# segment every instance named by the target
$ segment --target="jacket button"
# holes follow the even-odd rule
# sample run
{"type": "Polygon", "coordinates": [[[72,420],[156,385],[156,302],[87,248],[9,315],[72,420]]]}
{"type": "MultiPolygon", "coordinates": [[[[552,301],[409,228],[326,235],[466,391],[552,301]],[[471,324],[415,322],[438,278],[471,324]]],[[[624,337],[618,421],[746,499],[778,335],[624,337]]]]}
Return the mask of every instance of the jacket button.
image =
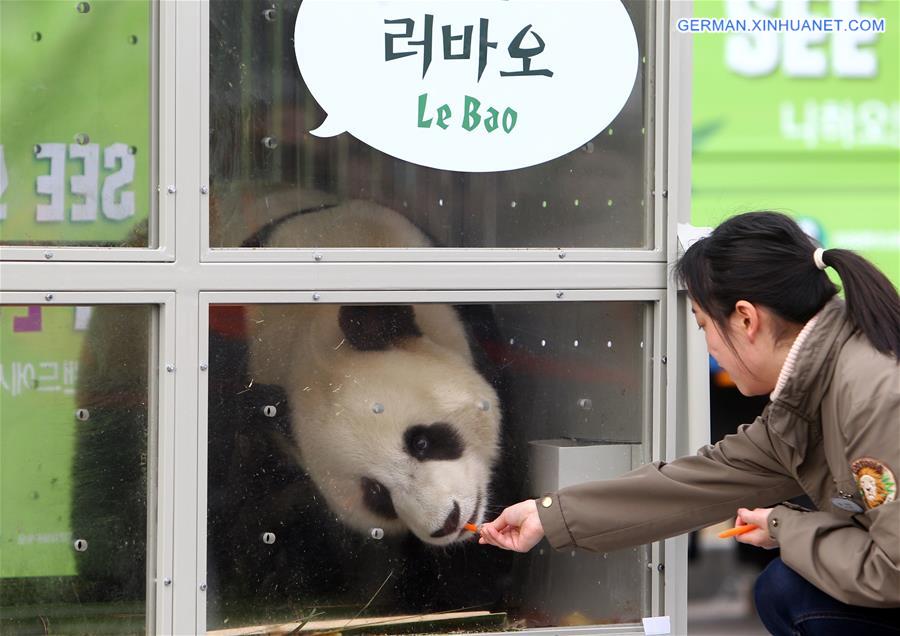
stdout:
{"type": "Polygon", "coordinates": [[[548,508],[552,506],[553,501],[551,497],[550,496],[546,496],[541,499],[541,506],[545,508],[548,508]]]}

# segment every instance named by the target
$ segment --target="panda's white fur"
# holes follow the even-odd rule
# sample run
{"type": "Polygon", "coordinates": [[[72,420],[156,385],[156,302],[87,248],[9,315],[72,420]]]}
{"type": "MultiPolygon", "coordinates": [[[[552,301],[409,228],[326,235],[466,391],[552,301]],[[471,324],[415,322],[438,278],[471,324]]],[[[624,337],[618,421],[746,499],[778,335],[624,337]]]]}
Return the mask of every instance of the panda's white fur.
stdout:
{"type": "MultiPolygon", "coordinates": [[[[255,305],[248,308],[249,368],[252,381],[283,386],[288,396],[292,415],[291,427],[304,467],[340,520],[363,533],[381,527],[387,535],[411,532],[424,542],[442,546],[474,536],[462,529],[464,523],[484,521],[492,468],[497,457],[501,412],[497,394],[475,368],[464,326],[453,308],[445,304],[418,304],[407,310],[421,336],[407,330],[371,351],[355,347],[341,324],[341,307],[336,305],[311,303],[296,305],[255,305]],[[456,458],[418,459],[409,453],[410,434],[418,432],[413,443],[430,450],[431,438],[458,443],[463,452],[456,458]],[[363,496],[367,487],[383,499],[384,492],[372,486],[377,483],[387,490],[397,518],[374,513],[363,496]]],[[[350,202],[337,207],[291,217],[276,227],[266,239],[266,246],[323,247],[354,246],[428,246],[427,238],[399,213],[365,202],[350,202]]],[[[362,321],[368,320],[367,309],[358,310],[362,321]]]]}

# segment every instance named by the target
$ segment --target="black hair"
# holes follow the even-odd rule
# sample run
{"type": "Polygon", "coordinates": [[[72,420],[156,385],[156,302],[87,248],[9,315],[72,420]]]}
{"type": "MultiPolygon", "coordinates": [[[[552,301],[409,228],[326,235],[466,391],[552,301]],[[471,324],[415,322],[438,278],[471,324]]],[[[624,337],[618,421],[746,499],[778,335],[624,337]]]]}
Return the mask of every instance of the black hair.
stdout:
{"type": "MultiPolygon", "coordinates": [[[[816,266],[813,255],[817,245],[790,217],[776,212],[760,211],[741,214],[724,221],[708,236],[694,243],[676,263],[674,273],[691,297],[713,320],[728,340],[728,331],[724,328],[739,299],[764,306],[784,320],[802,325],[815,315],[840,289],[816,266]]],[[[850,250],[828,248],[822,255],[823,262],[834,269],[843,283],[849,318],[878,351],[889,354],[900,360],[900,296],[886,276],[865,259],[850,250]]]]}

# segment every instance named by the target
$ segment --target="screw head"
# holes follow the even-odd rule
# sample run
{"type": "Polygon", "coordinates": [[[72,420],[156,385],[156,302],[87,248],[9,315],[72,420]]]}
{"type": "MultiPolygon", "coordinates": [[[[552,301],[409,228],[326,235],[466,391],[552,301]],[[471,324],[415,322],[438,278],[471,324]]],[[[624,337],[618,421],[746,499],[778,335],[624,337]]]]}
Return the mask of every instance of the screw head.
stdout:
{"type": "Polygon", "coordinates": [[[383,404],[379,403],[374,403],[372,406],[372,411],[376,414],[380,414],[384,412],[384,408],[383,404]]]}
{"type": "Polygon", "coordinates": [[[48,251],[44,252],[44,257],[46,260],[50,260],[54,257],[54,253],[51,251],[48,251]]]}
{"type": "Polygon", "coordinates": [[[320,300],[321,297],[319,293],[317,292],[312,294],[312,298],[315,302],[316,301],[320,300]]]}
{"type": "Polygon", "coordinates": [[[320,262],[323,258],[323,254],[317,252],[313,254],[313,258],[316,262],[320,262]]]}
{"type": "Polygon", "coordinates": [[[201,583],[199,586],[199,590],[203,592],[205,592],[207,589],[207,584],[205,583],[201,583]]]}
{"type": "Polygon", "coordinates": [[[167,188],[167,192],[170,194],[172,194],[176,193],[176,186],[174,185],[169,185],[167,188]]]}
{"type": "Polygon", "coordinates": [[[90,136],[86,133],[77,133],[74,138],[77,144],[82,145],[87,145],[90,141],[90,136]]]}
{"type": "Polygon", "coordinates": [[[87,2],[79,2],[76,8],[79,13],[85,14],[89,12],[91,8],[89,3],[87,2]]]}
{"type": "Polygon", "coordinates": [[[167,364],[166,367],[165,366],[167,372],[172,373],[175,371],[175,366],[171,364],[167,364]]]}
{"type": "Polygon", "coordinates": [[[556,294],[556,298],[560,299],[563,298],[564,294],[564,292],[562,291],[557,291],[556,294]]]}
{"type": "Polygon", "coordinates": [[[661,563],[657,565],[657,569],[660,573],[664,572],[665,568],[664,564],[662,563],[661,563]]]}
{"type": "Polygon", "coordinates": [[[166,586],[170,586],[172,583],[172,579],[168,577],[165,577],[163,580],[163,584],[166,586]]]}
{"type": "Polygon", "coordinates": [[[206,371],[208,368],[208,363],[206,362],[201,362],[199,366],[200,370],[202,371],[206,371]]]}
{"type": "Polygon", "coordinates": [[[566,252],[562,251],[561,250],[558,254],[558,258],[561,259],[565,259],[566,257],[566,252]]]}
{"type": "Polygon", "coordinates": [[[206,185],[202,185],[200,188],[200,193],[204,195],[208,194],[209,192],[209,187],[206,185]]]}
{"type": "Polygon", "coordinates": [[[662,364],[665,365],[667,364],[667,356],[665,355],[663,355],[661,359],[662,364]]]}
{"type": "Polygon", "coordinates": [[[45,300],[49,302],[50,301],[52,301],[54,297],[54,294],[52,293],[48,293],[46,294],[45,295],[45,300]]]}

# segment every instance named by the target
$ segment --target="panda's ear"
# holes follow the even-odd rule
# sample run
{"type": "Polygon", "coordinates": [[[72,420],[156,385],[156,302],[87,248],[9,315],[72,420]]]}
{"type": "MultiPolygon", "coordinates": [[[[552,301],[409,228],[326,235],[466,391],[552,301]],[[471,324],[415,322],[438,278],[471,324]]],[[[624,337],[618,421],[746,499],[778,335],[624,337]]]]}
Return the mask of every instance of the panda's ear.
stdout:
{"type": "Polygon", "coordinates": [[[415,321],[415,312],[411,305],[392,305],[382,306],[360,305],[346,305],[339,309],[339,325],[347,340],[355,349],[366,351],[385,350],[399,340],[412,337],[421,337],[422,333],[415,321]]]}

